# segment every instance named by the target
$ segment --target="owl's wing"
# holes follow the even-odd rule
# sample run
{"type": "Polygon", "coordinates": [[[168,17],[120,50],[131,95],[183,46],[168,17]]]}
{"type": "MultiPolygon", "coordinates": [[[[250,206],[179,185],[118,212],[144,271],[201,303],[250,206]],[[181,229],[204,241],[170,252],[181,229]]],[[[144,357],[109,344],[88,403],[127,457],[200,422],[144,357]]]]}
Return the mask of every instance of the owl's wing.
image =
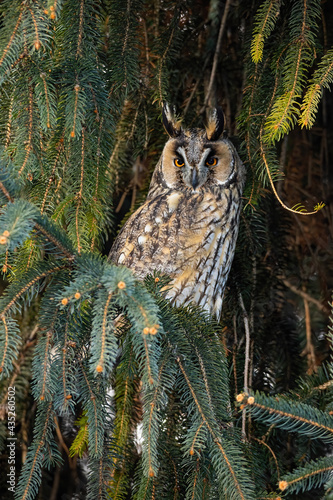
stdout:
{"type": "MultiPolygon", "coordinates": [[[[156,269],[170,275],[177,273],[177,257],[184,247],[184,239],[189,237],[185,235],[184,227],[191,231],[191,211],[186,202],[184,194],[177,192],[169,192],[146,201],[127,221],[117,237],[109,254],[109,260],[118,265],[124,265],[132,269],[138,277],[142,278],[156,269]]],[[[202,239],[199,235],[195,239],[202,239]]]]}

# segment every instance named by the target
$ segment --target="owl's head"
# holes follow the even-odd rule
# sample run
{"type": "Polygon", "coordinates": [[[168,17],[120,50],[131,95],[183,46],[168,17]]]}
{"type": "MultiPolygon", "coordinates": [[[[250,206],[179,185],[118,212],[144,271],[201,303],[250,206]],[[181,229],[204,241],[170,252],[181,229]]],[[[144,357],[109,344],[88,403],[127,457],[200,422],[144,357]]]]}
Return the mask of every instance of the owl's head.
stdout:
{"type": "Polygon", "coordinates": [[[243,182],[244,176],[244,168],[232,143],[223,133],[224,127],[224,116],[221,108],[215,108],[209,114],[205,129],[183,129],[179,121],[175,117],[168,105],[164,105],[163,112],[163,123],[169,138],[164,148],[160,162],[157,167],[153,180],[171,189],[189,189],[193,192],[217,187],[226,188],[236,182],[243,182]]]}

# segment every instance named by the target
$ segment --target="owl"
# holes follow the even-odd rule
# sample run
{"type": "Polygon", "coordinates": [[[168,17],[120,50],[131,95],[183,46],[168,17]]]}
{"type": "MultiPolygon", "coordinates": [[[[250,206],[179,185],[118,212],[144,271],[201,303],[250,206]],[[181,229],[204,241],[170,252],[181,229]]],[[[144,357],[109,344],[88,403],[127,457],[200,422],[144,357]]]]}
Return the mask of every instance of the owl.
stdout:
{"type": "Polygon", "coordinates": [[[245,169],[231,141],[223,134],[224,124],[224,116],[221,107],[211,111],[205,128],[184,129],[175,117],[169,106],[165,104],[162,114],[164,127],[169,136],[153,174],[146,201],[127,221],[118,235],[110,251],[109,258],[114,264],[126,266],[134,271],[135,275],[141,279],[156,270],[168,275],[172,278],[166,296],[177,306],[193,303],[197,304],[220,320],[224,291],[234,254],[238,231],[242,192],[245,180],[245,169]]]}

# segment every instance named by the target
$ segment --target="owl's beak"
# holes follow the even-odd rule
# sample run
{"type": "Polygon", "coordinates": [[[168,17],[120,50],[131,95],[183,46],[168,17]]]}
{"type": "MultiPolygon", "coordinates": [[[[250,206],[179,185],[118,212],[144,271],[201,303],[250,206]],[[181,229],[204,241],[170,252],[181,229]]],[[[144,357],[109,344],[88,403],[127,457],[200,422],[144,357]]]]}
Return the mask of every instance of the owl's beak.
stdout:
{"type": "Polygon", "coordinates": [[[194,190],[195,190],[199,183],[197,171],[196,167],[195,169],[194,167],[192,171],[191,184],[192,186],[194,190]]]}

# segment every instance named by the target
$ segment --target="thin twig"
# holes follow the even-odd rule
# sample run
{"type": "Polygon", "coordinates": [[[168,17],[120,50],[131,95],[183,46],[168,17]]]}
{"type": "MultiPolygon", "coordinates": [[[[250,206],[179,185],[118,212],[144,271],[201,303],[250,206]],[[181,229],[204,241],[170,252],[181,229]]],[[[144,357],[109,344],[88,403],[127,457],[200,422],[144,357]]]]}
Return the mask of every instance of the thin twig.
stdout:
{"type": "Polygon", "coordinates": [[[0,188],[3,193],[8,200],[8,201],[13,202],[13,200],[8,191],[2,182],[0,182],[0,188]]]}
{"type": "Polygon", "coordinates": [[[237,374],[236,358],[237,344],[238,343],[237,336],[237,332],[236,315],[233,316],[234,336],[233,356],[233,367],[234,375],[235,391],[236,396],[238,393],[237,374]]]}
{"type": "Polygon", "coordinates": [[[317,369],[316,362],[314,347],[312,343],[311,328],[311,321],[308,301],[304,297],[305,324],[306,332],[306,346],[301,355],[307,356],[307,361],[308,369],[306,373],[311,374],[317,369]]]}
{"type": "Polygon", "coordinates": [[[70,452],[63,438],[60,428],[58,420],[56,416],[54,416],[55,430],[61,447],[65,452],[67,456],[70,469],[73,470],[76,468],[76,460],[70,456],[70,452]]]}
{"type": "Polygon", "coordinates": [[[227,17],[231,1],[232,0],[227,0],[225,6],[223,14],[221,21],[218,37],[213,62],[211,74],[207,92],[204,103],[204,107],[206,107],[209,101],[210,96],[215,78],[217,67],[221,46],[223,34],[225,29],[227,17]]]}
{"type": "MultiPolygon", "coordinates": [[[[245,355],[244,378],[244,392],[248,394],[249,388],[249,372],[250,350],[250,331],[248,315],[244,305],[243,299],[241,293],[239,293],[239,302],[243,313],[243,317],[245,332],[245,355]]],[[[244,437],[246,436],[245,431],[245,419],[246,415],[245,410],[243,410],[242,421],[242,432],[244,437]]]]}
{"type": "Polygon", "coordinates": [[[322,305],[321,302],[316,299],[312,297],[306,292],[298,289],[293,285],[285,278],[284,277],[280,277],[281,280],[285,286],[286,286],[292,291],[296,294],[300,296],[307,301],[312,303],[316,305],[319,310],[325,313],[327,312],[325,306],[322,305]]]}
{"type": "Polygon", "coordinates": [[[244,305],[243,299],[241,293],[239,293],[239,302],[243,313],[243,317],[245,332],[245,355],[244,378],[244,390],[247,394],[249,389],[248,382],[249,376],[248,372],[249,368],[250,350],[250,332],[248,315],[244,305]]]}
{"type": "Polygon", "coordinates": [[[277,472],[278,482],[280,479],[280,472],[278,462],[275,454],[271,447],[266,443],[264,441],[257,438],[253,436],[252,435],[252,439],[253,439],[259,443],[267,447],[272,455],[273,458],[275,462],[277,472]]]}

